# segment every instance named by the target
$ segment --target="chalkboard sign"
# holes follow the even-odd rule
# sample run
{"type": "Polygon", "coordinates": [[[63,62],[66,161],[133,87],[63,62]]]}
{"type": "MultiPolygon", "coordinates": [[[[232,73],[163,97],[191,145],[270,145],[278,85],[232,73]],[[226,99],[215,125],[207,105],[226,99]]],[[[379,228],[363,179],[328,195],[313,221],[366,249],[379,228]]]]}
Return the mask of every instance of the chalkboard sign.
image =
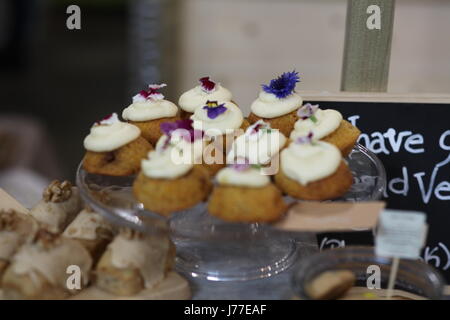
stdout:
{"type": "MultiPolygon", "coordinates": [[[[426,213],[429,230],[426,246],[422,253],[423,260],[440,270],[450,283],[450,104],[398,103],[358,102],[310,102],[319,104],[322,109],[332,108],[340,111],[346,119],[359,128],[362,133],[358,141],[377,155],[384,164],[387,175],[387,189],[384,196],[388,208],[422,211],[426,213]]],[[[373,244],[373,238],[371,232],[358,233],[324,234],[319,236],[319,245],[323,248],[361,244],[373,244]]]]}

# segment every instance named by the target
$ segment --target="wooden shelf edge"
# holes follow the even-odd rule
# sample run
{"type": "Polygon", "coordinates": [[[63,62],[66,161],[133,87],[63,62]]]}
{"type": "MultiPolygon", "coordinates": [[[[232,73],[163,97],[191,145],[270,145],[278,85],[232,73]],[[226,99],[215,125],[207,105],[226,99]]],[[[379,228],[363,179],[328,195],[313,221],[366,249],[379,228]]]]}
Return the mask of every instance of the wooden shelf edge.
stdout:
{"type": "Polygon", "coordinates": [[[341,92],[319,91],[299,91],[299,93],[305,101],[333,101],[378,102],[388,102],[411,103],[427,103],[446,104],[450,104],[450,94],[428,93],[388,93],[366,92],[341,92]]]}

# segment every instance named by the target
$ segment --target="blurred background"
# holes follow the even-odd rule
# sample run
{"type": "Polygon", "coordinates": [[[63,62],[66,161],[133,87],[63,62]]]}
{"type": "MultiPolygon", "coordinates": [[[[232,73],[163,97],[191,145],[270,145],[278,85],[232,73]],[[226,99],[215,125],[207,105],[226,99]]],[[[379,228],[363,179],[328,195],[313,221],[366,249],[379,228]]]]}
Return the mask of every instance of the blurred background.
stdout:
{"type": "MultiPolygon", "coordinates": [[[[209,75],[232,91],[238,104],[247,112],[253,99],[257,96],[260,86],[282,72],[294,69],[300,71],[302,78],[298,90],[339,91],[344,42],[346,0],[71,0],[0,0],[0,185],[27,204],[48,180],[53,178],[74,180],[75,170],[84,153],[82,142],[93,122],[112,112],[119,112],[131,102],[131,96],[150,83],[165,82],[169,85],[163,93],[175,103],[181,93],[195,86],[199,77],[209,75]],[[65,11],[69,5],[78,5],[81,10],[81,30],[69,30],[65,24],[70,15],[65,11]]],[[[450,0],[397,0],[392,47],[389,92],[450,93],[450,43],[447,38],[450,27],[450,0]]]]}

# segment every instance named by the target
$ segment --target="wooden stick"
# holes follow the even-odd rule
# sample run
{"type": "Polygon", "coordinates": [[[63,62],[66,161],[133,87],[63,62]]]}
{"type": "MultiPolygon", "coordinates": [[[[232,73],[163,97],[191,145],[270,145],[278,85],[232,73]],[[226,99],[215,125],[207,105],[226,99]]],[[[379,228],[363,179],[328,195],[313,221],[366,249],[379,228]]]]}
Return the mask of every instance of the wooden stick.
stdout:
{"type": "Polygon", "coordinates": [[[387,298],[388,300],[392,299],[393,293],[393,289],[395,285],[395,282],[397,275],[399,264],[400,258],[396,257],[394,257],[392,261],[391,269],[390,273],[388,286],[387,293],[387,298]]]}
{"type": "Polygon", "coordinates": [[[357,91],[376,92],[387,91],[392,32],[394,16],[395,0],[348,0],[346,23],[346,28],[344,54],[341,82],[341,90],[346,91],[357,91]],[[368,29],[367,22],[373,13],[370,13],[369,6],[378,6],[380,9],[380,29],[368,29]]]}

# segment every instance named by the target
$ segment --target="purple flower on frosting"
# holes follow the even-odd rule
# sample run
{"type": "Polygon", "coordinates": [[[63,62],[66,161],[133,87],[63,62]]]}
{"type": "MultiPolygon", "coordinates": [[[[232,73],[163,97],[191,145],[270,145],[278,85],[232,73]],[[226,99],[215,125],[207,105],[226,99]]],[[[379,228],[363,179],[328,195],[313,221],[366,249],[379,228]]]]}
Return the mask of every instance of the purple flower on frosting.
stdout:
{"type": "Polygon", "coordinates": [[[156,101],[164,99],[164,95],[159,92],[159,88],[160,89],[166,86],[166,84],[151,84],[148,86],[148,90],[143,90],[141,91],[133,97],[133,102],[144,102],[148,100],[156,101]]]}
{"type": "Polygon", "coordinates": [[[211,93],[215,90],[216,86],[216,83],[209,78],[211,77],[203,77],[199,79],[199,80],[201,88],[205,93],[211,93]]]}
{"type": "Polygon", "coordinates": [[[314,105],[308,103],[303,106],[297,111],[297,115],[298,115],[300,119],[304,120],[309,119],[314,122],[317,122],[317,118],[315,116],[316,111],[319,109],[319,105],[318,104],[314,105]]]}
{"type": "Polygon", "coordinates": [[[269,130],[271,129],[270,124],[263,121],[263,120],[259,120],[253,124],[249,127],[247,128],[246,133],[247,135],[251,135],[256,134],[261,130],[264,129],[269,130]]]}
{"type": "Polygon", "coordinates": [[[235,170],[239,172],[242,172],[248,170],[251,166],[248,159],[244,157],[237,157],[235,161],[230,167],[235,170]]]}
{"type": "Polygon", "coordinates": [[[203,108],[203,109],[207,110],[207,114],[208,118],[213,119],[217,118],[220,115],[224,113],[227,109],[223,103],[219,105],[217,101],[210,101],[208,100],[203,108]]]}
{"type": "Polygon", "coordinates": [[[295,71],[284,73],[279,77],[275,79],[271,80],[269,85],[262,85],[263,90],[268,93],[274,94],[277,98],[281,99],[286,97],[293,93],[297,82],[301,81],[298,74],[299,73],[295,71]]]}
{"type": "Polygon", "coordinates": [[[160,128],[163,133],[169,137],[176,131],[180,133],[184,140],[191,143],[198,139],[203,137],[203,131],[194,129],[192,125],[194,120],[188,119],[184,119],[182,120],[178,120],[174,122],[165,122],[160,124],[160,128]]]}
{"type": "Polygon", "coordinates": [[[303,136],[296,138],[295,143],[300,144],[308,144],[312,143],[313,139],[313,132],[309,132],[307,136],[303,136]]]}

